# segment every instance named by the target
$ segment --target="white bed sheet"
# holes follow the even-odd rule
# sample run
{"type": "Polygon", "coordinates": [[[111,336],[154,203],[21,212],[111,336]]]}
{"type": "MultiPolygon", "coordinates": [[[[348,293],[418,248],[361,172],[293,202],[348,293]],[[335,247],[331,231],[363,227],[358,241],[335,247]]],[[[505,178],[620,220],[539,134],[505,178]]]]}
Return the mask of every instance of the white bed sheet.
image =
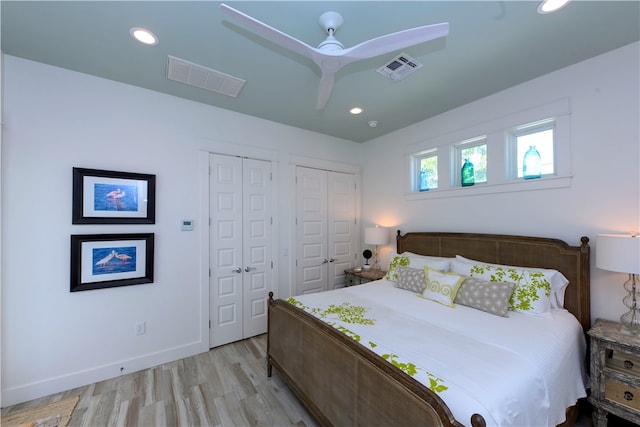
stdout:
{"type": "Polygon", "coordinates": [[[423,298],[409,291],[396,288],[385,279],[329,292],[295,296],[295,300],[302,304],[312,314],[317,315],[317,309],[325,310],[331,304],[339,305],[344,302],[366,308],[364,317],[374,319],[375,326],[341,321],[336,315],[325,313],[323,320],[358,335],[360,343],[380,355],[394,355],[393,359],[400,363],[413,363],[417,370],[414,378],[432,389],[444,384],[448,389],[437,391],[459,422],[469,426],[471,414],[480,413],[489,426],[554,426],[565,421],[565,409],[586,395],[585,388],[587,381],[584,365],[586,346],[582,328],[574,316],[565,310],[553,310],[551,318],[527,315],[512,312],[505,318],[460,305],[451,308],[423,298]]]}

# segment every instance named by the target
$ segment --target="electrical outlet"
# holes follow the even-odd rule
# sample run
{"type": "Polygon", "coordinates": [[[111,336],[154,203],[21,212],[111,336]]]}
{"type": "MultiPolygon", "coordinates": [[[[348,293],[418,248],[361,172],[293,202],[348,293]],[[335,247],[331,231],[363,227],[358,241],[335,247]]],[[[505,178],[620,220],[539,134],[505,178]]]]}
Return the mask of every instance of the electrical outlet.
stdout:
{"type": "Polygon", "coordinates": [[[145,322],[137,322],[135,325],[135,334],[138,335],[145,334],[145,322]]]}

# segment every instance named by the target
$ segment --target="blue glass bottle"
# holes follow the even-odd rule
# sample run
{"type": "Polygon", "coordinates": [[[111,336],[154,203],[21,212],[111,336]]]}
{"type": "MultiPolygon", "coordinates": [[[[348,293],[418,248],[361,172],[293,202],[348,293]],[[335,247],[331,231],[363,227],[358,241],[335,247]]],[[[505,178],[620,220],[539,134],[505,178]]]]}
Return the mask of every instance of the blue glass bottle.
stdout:
{"type": "Polygon", "coordinates": [[[428,174],[427,169],[423,167],[420,172],[419,179],[419,190],[420,192],[427,191],[429,190],[428,181],[428,174]]]}
{"type": "Polygon", "coordinates": [[[523,175],[524,179],[533,179],[541,177],[541,157],[535,146],[530,146],[524,156],[523,163],[523,175]]]}
{"type": "Polygon", "coordinates": [[[461,171],[461,186],[470,186],[474,185],[475,181],[475,176],[474,167],[473,163],[468,160],[470,159],[465,159],[461,171]]]}

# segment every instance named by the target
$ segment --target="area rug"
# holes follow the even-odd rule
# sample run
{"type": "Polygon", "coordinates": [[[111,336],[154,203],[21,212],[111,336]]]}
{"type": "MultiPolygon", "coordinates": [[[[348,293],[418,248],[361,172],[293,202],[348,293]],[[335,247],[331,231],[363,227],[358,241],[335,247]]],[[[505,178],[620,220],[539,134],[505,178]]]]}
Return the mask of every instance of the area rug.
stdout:
{"type": "Polygon", "coordinates": [[[70,420],[74,409],[79,399],[79,396],[75,396],[33,408],[25,409],[17,412],[2,416],[0,424],[3,427],[66,427],[70,420]]]}

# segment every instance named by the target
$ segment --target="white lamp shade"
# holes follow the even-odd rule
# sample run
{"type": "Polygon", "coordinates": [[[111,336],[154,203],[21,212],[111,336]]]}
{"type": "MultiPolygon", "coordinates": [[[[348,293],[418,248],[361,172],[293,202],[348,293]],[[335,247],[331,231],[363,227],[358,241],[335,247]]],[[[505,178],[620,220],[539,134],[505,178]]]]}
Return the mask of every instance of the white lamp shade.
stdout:
{"type": "Polygon", "coordinates": [[[370,227],[365,229],[365,237],[364,235],[365,244],[372,245],[385,245],[388,241],[388,232],[386,228],[378,227],[370,227]]]}
{"type": "Polygon", "coordinates": [[[596,266],[601,269],[617,272],[631,274],[640,274],[640,237],[633,237],[630,235],[604,234],[599,234],[596,238],[596,266]]]}

